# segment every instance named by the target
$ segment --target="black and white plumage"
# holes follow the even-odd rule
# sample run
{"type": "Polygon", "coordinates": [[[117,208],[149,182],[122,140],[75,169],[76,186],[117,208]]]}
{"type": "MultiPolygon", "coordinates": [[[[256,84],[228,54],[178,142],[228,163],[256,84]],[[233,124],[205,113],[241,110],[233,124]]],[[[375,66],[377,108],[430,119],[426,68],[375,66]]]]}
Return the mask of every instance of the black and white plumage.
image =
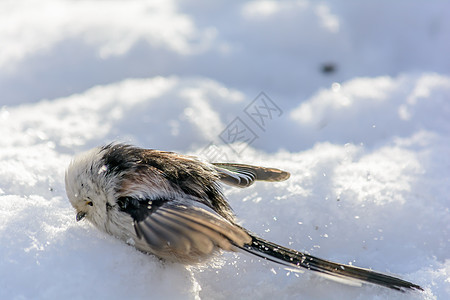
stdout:
{"type": "Polygon", "coordinates": [[[239,187],[247,187],[259,180],[268,181],[282,181],[289,178],[289,173],[276,169],[229,163],[206,163],[189,156],[180,155],[175,153],[144,149],[122,144],[111,144],[93,149],[75,157],[67,169],[65,179],[67,195],[76,212],[77,221],[85,218],[101,230],[133,245],[140,250],[166,260],[190,264],[200,263],[219,250],[248,252],[259,257],[278,263],[290,269],[307,269],[337,280],[355,284],[370,283],[398,290],[414,289],[423,290],[420,286],[398,278],[369,270],[328,261],[263,240],[236,223],[231,208],[222,193],[219,184],[224,183],[239,187]]]}

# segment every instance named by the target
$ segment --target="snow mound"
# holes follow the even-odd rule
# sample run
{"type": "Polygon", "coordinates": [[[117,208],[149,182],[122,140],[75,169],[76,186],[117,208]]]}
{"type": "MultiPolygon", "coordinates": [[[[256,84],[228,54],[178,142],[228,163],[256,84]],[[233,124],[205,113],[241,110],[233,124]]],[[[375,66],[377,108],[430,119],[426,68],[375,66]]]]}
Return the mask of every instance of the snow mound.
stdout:
{"type": "Polygon", "coordinates": [[[7,298],[123,298],[206,298],[265,297],[331,299],[349,298],[362,299],[425,299],[446,298],[449,294],[449,231],[450,217],[448,207],[450,154],[448,113],[450,109],[450,78],[433,74],[355,79],[319,92],[293,110],[286,112],[262,131],[242,112],[255,97],[208,79],[200,78],[158,77],[147,79],[131,79],[108,85],[94,87],[82,93],[63,98],[13,107],[4,107],[0,114],[0,131],[2,135],[0,158],[0,265],[0,298],[7,298]],[[426,292],[403,294],[377,287],[356,288],[328,281],[308,273],[297,274],[244,254],[226,253],[204,266],[192,268],[163,263],[97,231],[87,223],[77,223],[64,191],[64,170],[75,153],[112,140],[119,140],[150,148],[159,148],[200,155],[211,142],[230,160],[276,167],[290,171],[292,175],[288,181],[274,184],[259,183],[247,189],[225,188],[225,192],[243,225],[266,239],[325,258],[395,274],[424,286],[426,292]],[[237,154],[233,144],[224,144],[218,136],[237,115],[258,134],[258,140],[237,154]],[[312,145],[313,135],[319,143],[312,145]]]}
{"type": "Polygon", "coordinates": [[[63,298],[138,299],[224,299],[228,298],[337,299],[450,299],[450,217],[448,196],[450,185],[450,59],[450,1],[440,0],[393,1],[381,0],[371,3],[356,1],[268,0],[260,1],[158,1],[0,0],[0,245],[0,299],[59,299],[63,298]],[[74,154],[111,141],[122,141],[149,148],[178,151],[211,160],[237,161],[281,168],[293,173],[288,181],[274,184],[260,183],[244,190],[225,187],[225,192],[242,224],[262,237],[322,257],[397,275],[425,287],[425,293],[401,293],[371,286],[357,288],[339,284],[308,273],[296,274],[247,255],[225,253],[207,264],[194,268],[165,264],[93,229],[88,223],[77,223],[64,191],[64,171],[74,154]]]}

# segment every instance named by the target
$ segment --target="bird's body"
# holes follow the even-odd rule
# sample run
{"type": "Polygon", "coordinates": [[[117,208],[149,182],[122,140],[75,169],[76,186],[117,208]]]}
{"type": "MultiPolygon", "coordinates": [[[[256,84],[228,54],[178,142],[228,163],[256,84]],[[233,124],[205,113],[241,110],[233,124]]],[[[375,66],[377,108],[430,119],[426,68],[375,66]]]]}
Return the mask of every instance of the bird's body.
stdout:
{"type": "Polygon", "coordinates": [[[122,144],[111,144],[101,147],[95,148],[76,157],[70,165],[66,173],[66,192],[71,203],[77,211],[77,220],[85,218],[101,230],[131,244],[141,251],[153,254],[162,259],[188,264],[193,264],[201,262],[220,250],[249,252],[260,257],[279,263],[287,267],[313,270],[321,274],[355,283],[368,282],[399,290],[408,289],[421,289],[419,286],[397,278],[365,269],[334,263],[263,240],[237,224],[232,211],[220,188],[220,182],[240,187],[247,187],[257,180],[272,181],[282,181],[290,177],[289,173],[276,169],[239,164],[220,163],[210,164],[189,156],[185,156],[170,152],[144,149],[122,144]]]}

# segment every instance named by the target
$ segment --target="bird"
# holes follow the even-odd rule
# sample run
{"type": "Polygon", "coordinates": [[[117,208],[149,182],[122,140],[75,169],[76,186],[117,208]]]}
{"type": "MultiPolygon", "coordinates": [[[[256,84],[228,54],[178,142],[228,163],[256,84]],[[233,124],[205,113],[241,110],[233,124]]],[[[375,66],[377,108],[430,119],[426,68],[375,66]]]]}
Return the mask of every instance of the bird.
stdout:
{"type": "Polygon", "coordinates": [[[234,251],[252,254],[262,259],[276,263],[290,270],[309,270],[334,280],[360,286],[364,283],[374,284],[403,292],[410,290],[424,291],[419,285],[390,275],[351,265],[347,265],[330,261],[265,240],[239,225],[229,203],[222,192],[221,183],[242,188],[251,186],[255,181],[277,182],[287,180],[291,173],[277,169],[236,163],[210,163],[191,156],[165,151],[142,148],[128,144],[113,142],[76,155],[70,163],[65,172],[65,185],[67,197],[76,211],[76,221],[87,220],[100,230],[115,237],[145,253],[153,255],[164,261],[174,262],[189,265],[201,264],[222,251],[234,251]]]}

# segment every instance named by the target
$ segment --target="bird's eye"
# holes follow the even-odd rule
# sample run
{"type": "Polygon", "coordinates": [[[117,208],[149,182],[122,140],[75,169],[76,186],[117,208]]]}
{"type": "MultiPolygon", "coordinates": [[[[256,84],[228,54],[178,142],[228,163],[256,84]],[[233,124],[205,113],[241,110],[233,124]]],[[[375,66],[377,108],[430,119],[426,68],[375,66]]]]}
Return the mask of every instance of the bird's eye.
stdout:
{"type": "Polygon", "coordinates": [[[90,206],[93,206],[93,202],[92,201],[88,201],[86,204],[90,206]]]}

